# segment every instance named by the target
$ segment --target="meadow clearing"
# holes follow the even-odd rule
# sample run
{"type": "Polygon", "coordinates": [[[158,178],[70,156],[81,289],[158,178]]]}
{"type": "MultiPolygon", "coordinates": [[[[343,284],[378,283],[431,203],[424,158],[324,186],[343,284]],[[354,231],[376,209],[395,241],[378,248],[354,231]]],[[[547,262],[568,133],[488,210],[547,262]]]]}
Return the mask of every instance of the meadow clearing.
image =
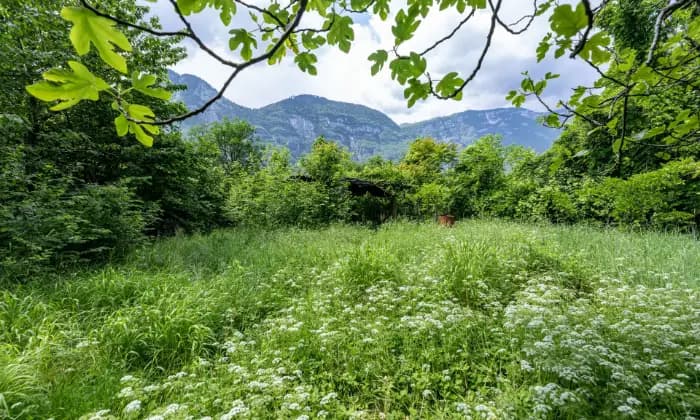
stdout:
{"type": "Polygon", "coordinates": [[[105,419],[360,418],[373,419],[444,418],[502,419],[511,418],[699,418],[700,414],[700,242],[688,236],[658,233],[628,233],[590,228],[524,224],[499,221],[461,221],[452,229],[406,222],[389,223],[375,231],[364,227],[336,226],[314,230],[285,229],[270,231],[236,229],[159,241],[137,251],[124,263],[30,282],[0,291],[0,418],[66,418],[105,419]]]}

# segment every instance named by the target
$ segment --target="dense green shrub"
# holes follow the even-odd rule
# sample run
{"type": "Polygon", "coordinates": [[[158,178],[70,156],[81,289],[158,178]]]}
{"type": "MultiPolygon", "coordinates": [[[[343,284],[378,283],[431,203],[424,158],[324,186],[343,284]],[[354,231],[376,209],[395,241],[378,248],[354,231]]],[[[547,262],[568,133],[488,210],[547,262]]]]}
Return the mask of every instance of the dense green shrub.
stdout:
{"type": "Polygon", "coordinates": [[[59,266],[80,261],[102,259],[106,257],[122,255],[144,239],[143,231],[151,215],[125,186],[93,185],[75,190],[68,179],[54,179],[47,181],[35,177],[23,190],[1,191],[2,195],[11,199],[0,203],[0,217],[2,224],[0,231],[0,269],[4,279],[28,280],[31,275],[50,265],[59,266]]]}
{"type": "Polygon", "coordinates": [[[208,231],[216,227],[225,226],[228,222],[223,213],[226,199],[225,172],[219,161],[220,155],[219,150],[211,144],[204,142],[188,142],[183,140],[179,133],[159,137],[159,142],[150,149],[133,150],[126,160],[127,169],[124,175],[129,177],[130,184],[139,198],[148,205],[155,207],[158,216],[148,227],[148,232],[155,235],[165,235],[174,233],[179,230],[189,233],[199,231],[208,231]]]}
{"type": "Polygon", "coordinates": [[[242,176],[233,182],[227,205],[227,215],[235,224],[249,226],[263,226],[267,227],[294,226],[308,227],[323,225],[333,221],[347,220],[349,213],[348,193],[342,184],[328,186],[322,183],[293,177],[287,172],[276,172],[272,169],[266,169],[250,176],[242,176]]]}
{"type": "Polygon", "coordinates": [[[697,228],[698,218],[700,211],[700,163],[689,159],[668,164],[657,170],[635,175],[626,180],[615,178],[607,178],[598,183],[586,182],[578,193],[581,206],[585,215],[601,222],[634,227],[688,229],[697,228]]]}
{"type": "Polygon", "coordinates": [[[580,220],[577,207],[571,193],[561,186],[555,183],[551,183],[538,188],[529,195],[517,203],[516,217],[528,220],[545,220],[557,223],[572,223],[580,220]]]}

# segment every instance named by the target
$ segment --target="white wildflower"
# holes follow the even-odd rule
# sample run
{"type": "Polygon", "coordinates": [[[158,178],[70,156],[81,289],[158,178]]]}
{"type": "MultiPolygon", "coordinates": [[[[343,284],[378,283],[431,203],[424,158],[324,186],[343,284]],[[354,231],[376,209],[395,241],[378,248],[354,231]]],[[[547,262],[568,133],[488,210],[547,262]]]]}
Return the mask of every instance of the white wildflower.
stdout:
{"type": "Polygon", "coordinates": [[[232,407],[229,412],[221,416],[220,420],[230,420],[235,417],[239,415],[248,413],[249,410],[245,404],[242,400],[236,400],[232,403],[232,407]]]}
{"type": "Polygon", "coordinates": [[[301,405],[297,403],[290,403],[286,405],[286,408],[290,410],[295,411],[301,410],[301,405]]]}
{"type": "Polygon", "coordinates": [[[459,412],[466,413],[468,410],[468,405],[464,403],[456,403],[455,408],[456,411],[459,412]]]}
{"type": "Polygon", "coordinates": [[[137,412],[141,410],[142,404],[140,400],[133,400],[125,406],[124,411],[126,414],[137,412]]]}
{"type": "Polygon", "coordinates": [[[175,403],[174,403],[167,406],[165,411],[163,414],[164,416],[168,416],[176,414],[179,411],[185,408],[186,408],[186,406],[175,403]]]}
{"type": "Polygon", "coordinates": [[[118,397],[121,398],[129,398],[134,396],[135,394],[132,387],[125,387],[119,392],[118,397]]]}
{"type": "Polygon", "coordinates": [[[633,408],[627,405],[621,405],[617,407],[617,411],[618,411],[622,414],[628,416],[633,416],[636,412],[633,408]]]}
{"type": "Polygon", "coordinates": [[[100,410],[95,413],[94,415],[89,418],[89,420],[100,420],[104,418],[110,413],[110,410],[108,409],[103,409],[105,410],[100,410]]]}
{"type": "Polygon", "coordinates": [[[333,392],[331,392],[323,397],[320,401],[320,405],[322,405],[323,406],[328,404],[337,397],[337,393],[333,392]]]}

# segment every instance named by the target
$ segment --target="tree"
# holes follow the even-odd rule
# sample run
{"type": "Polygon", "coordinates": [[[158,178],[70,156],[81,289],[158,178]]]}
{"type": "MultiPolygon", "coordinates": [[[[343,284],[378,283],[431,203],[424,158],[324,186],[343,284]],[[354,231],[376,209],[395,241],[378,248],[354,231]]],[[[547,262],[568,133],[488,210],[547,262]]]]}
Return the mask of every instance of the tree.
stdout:
{"type": "MultiPolygon", "coordinates": [[[[28,95],[25,87],[58,61],[79,59],[65,35],[68,25],[58,15],[62,4],[49,0],[7,0],[0,4],[0,79],[2,90],[0,97],[0,248],[0,277],[30,278],[33,271],[49,265],[56,266],[72,261],[101,259],[122,255],[145,239],[145,234],[161,234],[180,229],[190,231],[207,229],[224,222],[222,212],[225,196],[222,190],[222,174],[215,164],[217,157],[194,145],[185,143],[176,129],[168,129],[159,134],[155,147],[146,150],[130,139],[118,137],[114,131],[114,120],[120,115],[107,96],[90,103],[82,102],[60,113],[49,112],[45,104],[28,95]]],[[[131,56],[131,62],[152,74],[165,77],[168,66],[182,59],[183,53],[174,40],[138,38],[132,41],[137,53],[131,56]]],[[[145,17],[146,9],[126,0],[104,0],[100,6],[126,19],[137,21],[145,17]]],[[[133,93],[135,98],[163,115],[181,113],[184,108],[180,105],[133,93]]],[[[109,83],[120,83],[120,78],[101,66],[97,56],[84,57],[83,66],[96,68],[94,74],[109,83]]]]}
{"type": "Polygon", "coordinates": [[[205,127],[195,127],[190,135],[194,138],[201,142],[207,142],[216,146],[220,154],[219,160],[229,176],[241,170],[246,171],[252,171],[256,170],[260,167],[262,160],[262,150],[255,137],[255,128],[246,121],[224,119],[223,121],[214,123],[205,127]]]}
{"type": "Polygon", "coordinates": [[[462,150],[450,178],[454,190],[455,202],[460,203],[457,213],[461,216],[468,216],[483,213],[488,206],[489,200],[495,192],[503,189],[505,178],[504,168],[505,160],[505,149],[502,145],[499,136],[486,136],[479,139],[474,143],[462,150]]]}
{"type": "Polygon", "coordinates": [[[634,0],[645,7],[631,9],[621,0],[604,1],[594,7],[589,0],[582,0],[575,4],[560,4],[554,0],[534,1],[531,12],[510,24],[503,21],[504,0],[417,0],[398,7],[387,0],[291,0],[287,5],[271,0],[260,5],[238,0],[169,0],[183,24],[182,30],[164,31],[153,25],[135,22],[89,0],[76,0],[76,5],[65,7],[61,15],[72,23],[71,40],[79,55],[86,55],[94,46],[102,61],[123,76],[118,83],[103,79],[76,61],[69,61],[69,67],[47,72],[44,80],[29,87],[30,93],[45,101],[58,101],[55,110],[68,108],[84,100],[95,100],[104,94],[112,94],[114,107],[122,114],[114,121],[119,135],[131,134],[148,146],[160,127],[200,113],[220,98],[231,83],[242,72],[260,63],[277,64],[290,54],[301,71],[314,76],[317,72],[315,51],[326,43],[347,53],[354,39],[353,18],[357,13],[372,13],[384,20],[393,19],[394,44],[369,55],[372,75],[386,68],[402,87],[409,107],[430,95],[443,99],[460,99],[466,87],[475,78],[488,54],[495,29],[500,28],[515,36],[526,32],[534,20],[548,18],[551,30],[537,46],[535,53],[540,61],[552,51],[555,59],[566,56],[584,61],[601,73],[601,82],[593,86],[578,86],[570,99],[552,107],[541,98],[547,83],[559,75],[549,73],[541,80],[534,80],[526,73],[520,89],[514,90],[507,96],[518,107],[530,96],[551,110],[548,124],[558,125],[574,116],[613,133],[615,140],[611,146],[616,156],[616,171],[622,164],[626,145],[636,136],[645,141],[663,135],[662,141],[696,139],[700,125],[693,110],[680,113],[671,121],[634,134],[629,124],[629,107],[632,97],[656,97],[673,85],[690,97],[698,94],[698,46],[700,42],[700,3],[696,0],[676,0],[668,3],[634,0]],[[178,39],[189,38],[204,52],[231,69],[230,74],[220,91],[200,107],[176,116],[162,116],[139,102],[138,93],[164,99],[168,93],[157,85],[157,77],[142,73],[140,67],[129,60],[138,50],[133,44],[136,34],[178,39]],[[487,14],[489,27],[482,51],[470,71],[463,72],[452,71],[439,74],[430,71],[428,54],[445,44],[478,14],[487,14]],[[224,26],[229,26],[236,17],[229,44],[238,59],[230,60],[209,48],[192,29],[188,19],[207,8],[216,9],[224,26]],[[454,9],[464,17],[454,28],[423,51],[407,51],[405,46],[431,11],[454,9]],[[608,109],[608,117],[602,120],[588,115],[592,110],[608,109]],[[631,35],[637,21],[642,21],[645,35],[640,37],[631,35]],[[308,21],[323,22],[317,26],[305,26],[308,21]],[[250,16],[247,22],[238,24],[243,16],[250,16]]]}
{"type": "Polygon", "coordinates": [[[436,181],[441,177],[443,170],[450,166],[454,163],[456,156],[456,144],[439,142],[431,138],[422,138],[414,141],[410,144],[408,149],[399,166],[402,171],[408,174],[409,178],[415,182],[421,184],[436,181]]]}
{"type": "Polygon", "coordinates": [[[338,143],[320,137],[313,142],[310,153],[301,158],[300,164],[305,173],[316,181],[322,182],[326,185],[330,185],[339,180],[352,165],[349,152],[340,146],[338,143]]]}

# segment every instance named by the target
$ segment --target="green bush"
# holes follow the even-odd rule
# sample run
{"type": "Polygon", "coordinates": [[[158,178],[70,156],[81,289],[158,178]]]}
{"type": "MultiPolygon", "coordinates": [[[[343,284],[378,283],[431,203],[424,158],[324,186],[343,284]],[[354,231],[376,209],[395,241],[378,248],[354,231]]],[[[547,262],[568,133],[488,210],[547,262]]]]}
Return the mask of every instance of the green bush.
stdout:
{"type": "MultiPolygon", "coordinates": [[[[333,221],[348,221],[351,213],[351,204],[346,185],[335,176],[324,178],[325,182],[318,181],[307,177],[293,176],[289,160],[289,155],[283,151],[274,151],[268,159],[267,165],[262,169],[251,174],[242,173],[230,180],[231,187],[226,207],[226,215],[235,225],[272,227],[289,226],[309,227],[325,225],[333,221]]],[[[328,144],[323,141],[318,144],[328,144]]]]}
{"type": "Polygon", "coordinates": [[[60,179],[49,182],[34,182],[24,191],[14,191],[10,194],[14,199],[0,204],[0,217],[2,224],[0,231],[0,265],[3,279],[27,280],[34,274],[50,265],[58,267],[80,261],[102,259],[113,256],[120,256],[144,239],[143,231],[150,216],[127,188],[120,186],[90,186],[71,191],[69,180],[60,179]]]}
{"type": "Polygon", "coordinates": [[[531,194],[526,196],[516,204],[516,213],[517,217],[527,220],[545,220],[556,223],[572,223],[580,220],[579,212],[571,193],[562,186],[555,183],[551,183],[535,189],[531,194]]]}
{"type": "Polygon", "coordinates": [[[587,182],[579,192],[579,198],[583,213],[598,221],[624,226],[636,227],[686,230],[697,228],[698,218],[700,214],[700,163],[690,160],[672,162],[657,170],[635,175],[626,180],[607,178],[598,183],[587,182]]]}
{"type": "Polygon", "coordinates": [[[130,184],[141,201],[157,209],[157,216],[148,227],[149,234],[164,235],[172,234],[179,230],[189,233],[200,231],[208,231],[214,228],[227,225],[228,221],[223,214],[225,202],[225,172],[219,160],[220,152],[216,145],[203,142],[190,143],[183,140],[178,133],[165,136],[161,136],[153,148],[146,150],[142,148],[130,151],[128,170],[124,175],[129,177],[130,184]]]}

